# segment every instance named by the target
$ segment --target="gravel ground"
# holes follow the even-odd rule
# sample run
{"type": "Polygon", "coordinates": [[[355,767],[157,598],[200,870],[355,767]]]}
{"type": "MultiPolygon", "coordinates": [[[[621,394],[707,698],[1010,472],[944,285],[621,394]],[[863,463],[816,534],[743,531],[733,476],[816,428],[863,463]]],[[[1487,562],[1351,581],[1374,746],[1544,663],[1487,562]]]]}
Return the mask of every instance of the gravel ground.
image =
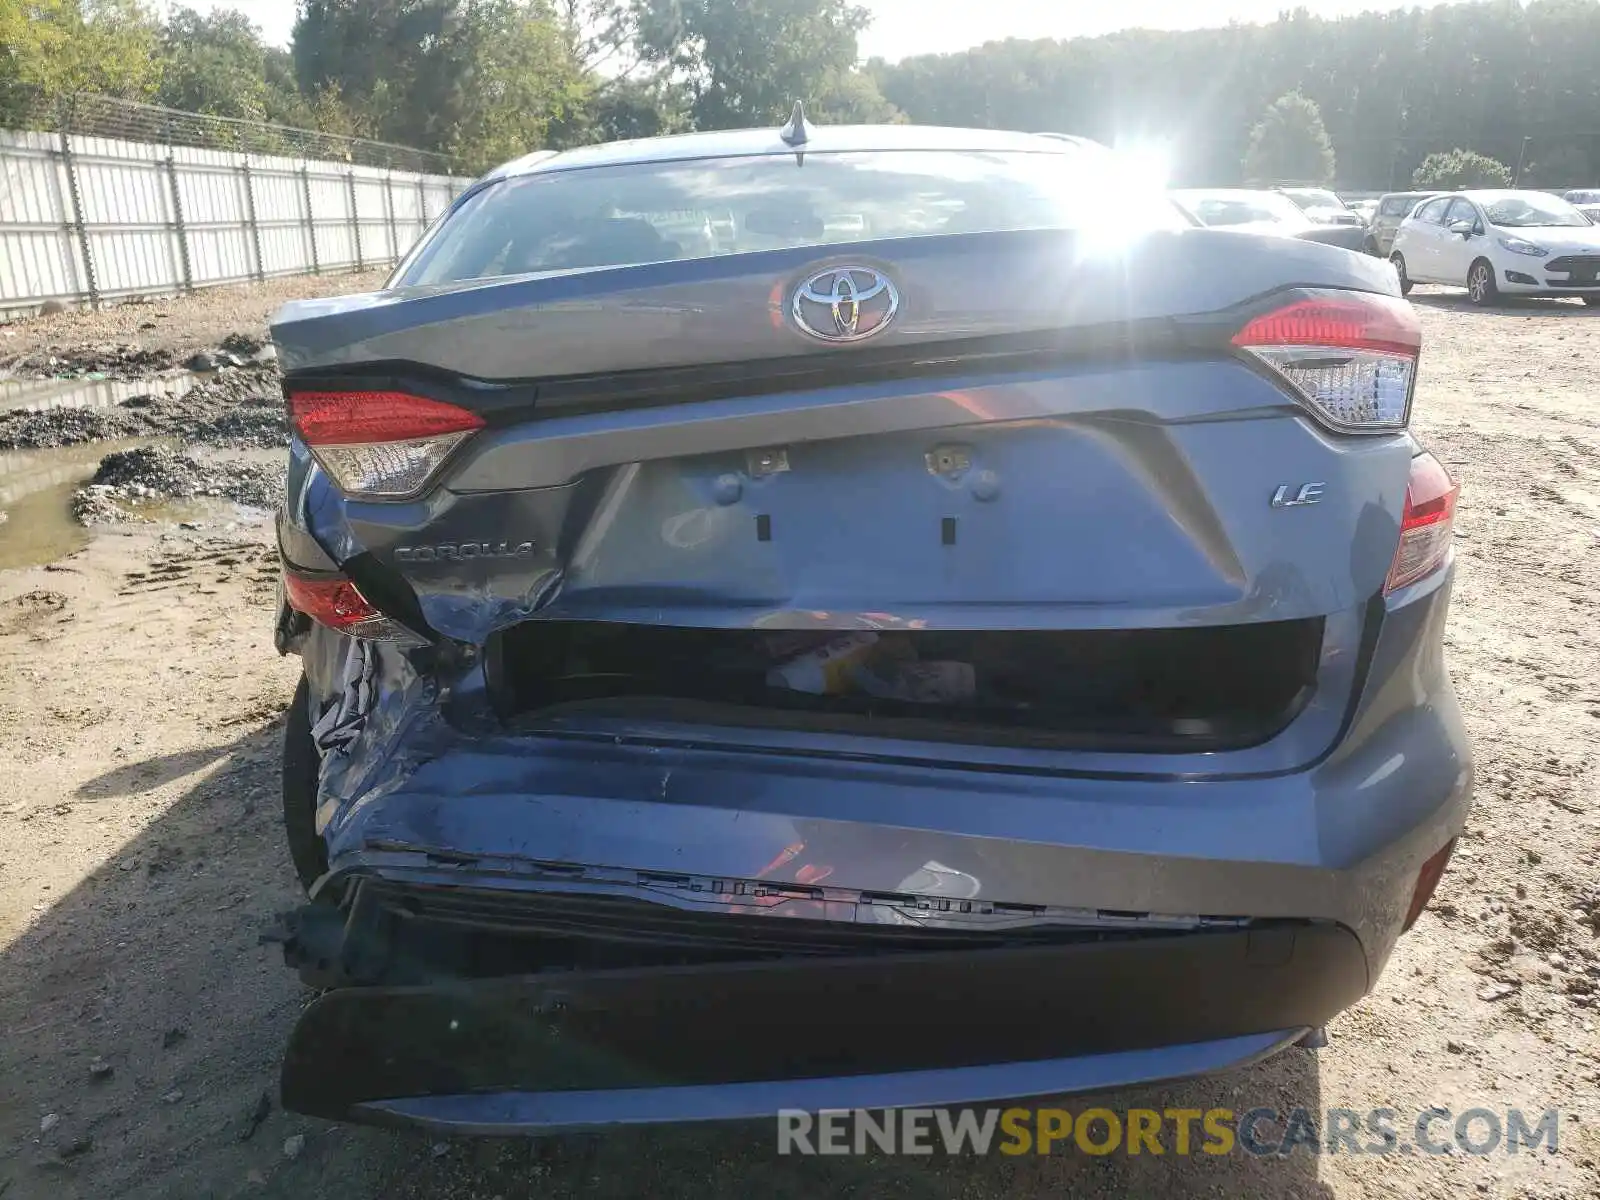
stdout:
{"type": "Polygon", "coordinates": [[[1600,1195],[1600,1046],[1595,999],[1600,970],[1600,683],[1600,381],[1591,368],[1600,312],[1560,303],[1483,312],[1422,289],[1415,297],[1426,333],[1416,432],[1464,481],[1448,653],[1477,756],[1478,798],[1457,858],[1432,907],[1398,948],[1373,994],[1334,1022],[1324,1051],[1291,1050],[1246,1071],[1092,1098],[1113,1107],[1346,1108],[1563,1110],[1559,1153],[1425,1156],[1125,1157],[777,1159],[769,1126],[660,1130],[526,1142],[443,1141],[326,1125],[279,1112],[275,1092],[278,1055],[306,995],[256,934],[296,898],[276,812],[278,742],[297,667],[269,649],[274,567],[264,525],[212,536],[142,528],[105,534],[69,561],[0,576],[0,765],[0,1031],[0,1194],[15,1197],[311,1197],[477,1200],[570,1196],[1028,1197],[1153,1195],[1346,1198],[1487,1196],[1577,1200],[1600,1195]]]}

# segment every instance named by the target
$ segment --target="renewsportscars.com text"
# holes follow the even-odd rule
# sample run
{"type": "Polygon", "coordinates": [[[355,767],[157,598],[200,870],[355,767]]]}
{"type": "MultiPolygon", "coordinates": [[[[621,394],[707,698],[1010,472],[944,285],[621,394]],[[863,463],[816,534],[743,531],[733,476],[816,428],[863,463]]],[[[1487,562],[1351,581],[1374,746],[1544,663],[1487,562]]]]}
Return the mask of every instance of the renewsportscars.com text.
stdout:
{"type": "Polygon", "coordinates": [[[931,1154],[940,1150],[950,1155],[1083,1153],[1093,1155],[1229,1155],[1283,1156],[1295,1153],[1373,1155],[1514,1154],[1539,1148],[1555,1154],[1559,1147],[1559,1110],[1536,1113],[1475,1107],[1458,1112],[1438,1106],[1407,1114],[1392,1108],[1307,1110],[1260,1107],[1247,1110],[1182,1108],[1114,1110],[1098,1106],[1075,1112],[1063,1108],[911,1108],[899,1110],[782,1110],[777,1119],[778,1153],[790,1155],[931,1154]]]}

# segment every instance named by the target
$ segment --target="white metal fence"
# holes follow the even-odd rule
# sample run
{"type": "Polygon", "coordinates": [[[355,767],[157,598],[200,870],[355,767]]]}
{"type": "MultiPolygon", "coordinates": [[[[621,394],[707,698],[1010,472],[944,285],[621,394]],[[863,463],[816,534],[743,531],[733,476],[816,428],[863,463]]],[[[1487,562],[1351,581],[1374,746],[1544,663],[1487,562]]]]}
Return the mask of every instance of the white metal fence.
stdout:
{"type": "Polygon", "coordinates": [[[125,140],[72,133],[0,131],[0,319],[32,313],[49,300],[97,306],[106,301],[287,275],[371,267],[395,262],[469,181],[463,178],[326,161],[125,140]]]}

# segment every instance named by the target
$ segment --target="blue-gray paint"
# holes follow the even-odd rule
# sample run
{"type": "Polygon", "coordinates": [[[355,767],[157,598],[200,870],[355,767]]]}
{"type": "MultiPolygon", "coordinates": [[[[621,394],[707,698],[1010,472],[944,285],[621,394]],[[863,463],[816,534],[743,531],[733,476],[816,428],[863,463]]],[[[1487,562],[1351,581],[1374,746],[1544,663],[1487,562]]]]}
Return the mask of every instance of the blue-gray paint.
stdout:
{"type": "MultiPolygon", "coordinates": [[[[785,882],[803,865],[828,868],[822,893],[769,913],[864,921],[863,893],[944,894],[1078,912],[1153,913],[1152,922],[1277,917],[1337,921],[1357,934],[1374,978],[1394,946],[1419,865],[1461,828],[1472,785],[1467,743],[1441,654],[1449,570],[1377,602],[1396,541],[1413,444],[1407,435],[1339,436],[1320,428],[1286,392],[1234,358],[1167,353],[1122,366],[1087,361],[1006,374],[963,363],[936,377],[507,423],[477,435],[419,500],[355,502],[337,493],[296,443],[280,542],[291,561],[318,569],[362,556],[405,577],[448,656],[378,644],[369,708],[350,717],[359,733],[323,759],[319,813],[334,876],[350,871],[503,889],[602,888],[674,903],[658,876],[785,882]],[[1145,755],[1016,749],[570,716],[504,728],[488,709],[480,651],[493,632],[517,621],[577,618],[722,627],[1116,628],[1236,623],[1314,616],[1326,619],[1315,696],[1290,724],[1262,745],[1222,753],[1145,755]],[[397,548],[466,540],[531,540],[536,553],[512,560],[400,562],[397,548]],[[1318,505],[1274,510],[1276,488],[1323,483],[1318,505]],[[971,461],[964,473],[931,473],[927,452],[955,444],[971,461]],[[788,471],[752,472],[751,452],[782,448],[788,471]],[[949,517],[959,522],[954,546],[939,537],[949,517]]],[[[488,381],[805,353],[796,333],[771,319],[769,298],[828,254],[782,252],[291,304],[273,326],[290,373],[402,359],[488,381]]],[[[904,318],[874,346],[909,346],[1006,329],[1121,325],[1206,314],[1291,285],[1397,293],[1387,265],[1323,246],[1201,231],[1141,239],[1099,258],[1059,233],[877,243],[906,296],[904,318]]],[[[1264,1031],[1257,1039],[922,1078],[817,1085],[829,1106],[966,1100],[1112,1084],[1221,1066],[1274,1048],[1300,1031],[1264,1031]]],[[[482,1131],[651,1119],[744,1114],[816,1098],[790,1084],[709,1091],[394,1101],[375,1115],[482,1131]]],[[[349,640],[316,626],[297,641],[318,709],[340,695],[354,664],[349,640]]],[[[668,143],[659,154],[758,153],[775,132],[668,143]]],[[[507,167],[496,175],[609,164],[638,150],[600,148],[507,167]]]]}

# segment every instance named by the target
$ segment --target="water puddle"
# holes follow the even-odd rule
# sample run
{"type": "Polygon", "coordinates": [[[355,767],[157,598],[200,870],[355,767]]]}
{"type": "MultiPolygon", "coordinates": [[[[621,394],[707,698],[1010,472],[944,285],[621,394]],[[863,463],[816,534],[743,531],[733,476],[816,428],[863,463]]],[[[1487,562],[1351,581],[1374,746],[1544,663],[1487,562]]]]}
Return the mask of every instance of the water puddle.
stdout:
{"type": "MultiPolygon", "coordinates": [[[[92,478],[105,454],[142,445],[178,445],[170,440],[120,439],[52,449],[0,452],[0,559],[0,570],[39,566],[72,554],[86,546],[93,532],[73,519],[71,504],[74,492],[92,478]]],[[[190,498],[149,498],[116,502],[117,508],[145,521],[171,523],[247,519],[260,513],[222,497],[198,496],[190,498]]],[[[250,451],[229,456],[242,461],[272,461],[282,452],[250,451]]]]}
{"type": "Polygon", "coordinates": [[[201,377],[191,372],[129,380],[52,379],[0,381],[0,412],[11,410],[38,412],[79,408],[111,408],[141,396],[181,396],[190,390],[201,377]]]}
{"type": "Polygon", "coordinates": [[[0,570],[45,564],[83,548],[91,533],[72,518],[70,503],[73,492],[92,477],[104,454],[141,444],[137,439],[113,442],[101,442],[55,449],[0,452],[0,509],[7,517],[0,525],[0,570]]]}

